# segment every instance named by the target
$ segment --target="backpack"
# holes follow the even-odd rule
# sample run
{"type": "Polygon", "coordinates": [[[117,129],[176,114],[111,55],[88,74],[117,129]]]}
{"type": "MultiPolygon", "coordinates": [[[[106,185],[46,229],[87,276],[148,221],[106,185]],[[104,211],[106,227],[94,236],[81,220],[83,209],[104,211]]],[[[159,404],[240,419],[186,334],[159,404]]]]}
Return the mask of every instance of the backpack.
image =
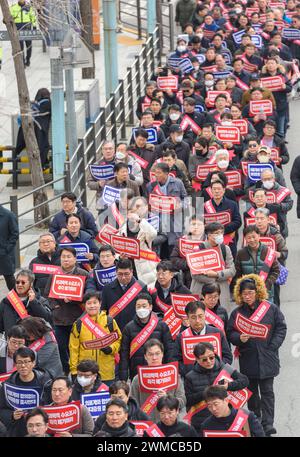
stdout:
{"type": "MultiPolygon", "coordinates": [[[[107,324],[109,332],[112,333],[114,331],[113,326],[113,319],[110,315],[108,316],[107,317],[107,324]]],[[[81,330],[82,324],[82,322],[79,318],[76,322],[76,328],[78,332],[79,335],[81,330]]]]}

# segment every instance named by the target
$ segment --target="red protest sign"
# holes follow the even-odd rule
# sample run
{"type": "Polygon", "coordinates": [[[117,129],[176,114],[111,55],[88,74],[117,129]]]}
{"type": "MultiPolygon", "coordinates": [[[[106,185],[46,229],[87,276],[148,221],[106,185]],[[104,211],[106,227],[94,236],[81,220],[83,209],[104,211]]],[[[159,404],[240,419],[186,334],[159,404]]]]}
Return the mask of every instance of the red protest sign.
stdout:
{"type": "Polygon", "coordinates": [[[182,257],[186,257],[187,254],[190,253],[194,252],[199,250],[199,244],[201,243],[200,239],[199,241],[189,240],[184,238],[180,238],[179,241],[179,248],[180,254],[182,257]]]}
{"type": "Polygon", "coordinates": [[[222,359],[222,354],[221,339],[220,334],[216,333],[217,334],[210,334],[199,336],[186,336],[188,337],[183,336],[181,339],[181,343],[183,359],[184,364],[195,364],[195,357],[193,353],[194,347],[199,343],[211,343],[214,347],[214,352],[222,359]]]}
{"type": "Polygon", "coordinates": [[[284,83],[284,80],[282,76],[281,75],[278,75],[274,76],[261,78],[261,84],[262,88],[267,89],[273,91],[278,91],[282,90],[282,87],[284,83]]]}
{"type": "Polygon", "coordinates": [[[239,130],[241,135],[244,136],[248,134],[248,124],[247,120],[243,119],[236,119],[231,121],[233,126],[237,127],[239,130]]]}
{"type": "Polygon", "coordinates": [[[102,349],[109,346],[119,339],[119,335],[117,331],[114,331],[107,335],[102,338],[99,338],[82,342],[82,344],[83,348],[89,350],[102,349]]]}
{"type": "Polygon", "coordinates": [[[270,248],[274,250],[275,252],[276,250],[276,243],[274,239],[270,237],[264,236],[266,237],[262,237],[261,235],[260,240],[261,242],[266,245],[270,248]]]}
{"type": "Polygon", "coordinates": [[[151,421],[131,421],[129,422],[135,426],[135,430],[138,437],[143,437],[144,435],[145,430],[149,429],[154,423],[151,421]]]}
{"type": "Polygon", "coordinates": [[[61,267],[53,265],[37,264],[33,264],[33,273],[38,274],[57,274],[62,273],[61,267]]]}
{"type": "Polygon", "coordinates": [[[208,224],[214,222],[218,222],[222,224],[223,225],[228,225],[231,221],[231,213],[228,211],[223,211],[225,212],[207,213],[204,214],[205,224],[208,224]]]}
{"type": "Polygon", "coordinates": [[[140,257],[140,241],[136,239],[124,237],[122,236],[112,235],[111,238],[111,246],[117,251],[115,252],[126,254],[128,257],[133,258],[139,259],[140,257]]]}
{"type": "MultiPolygon", "coordinates": [[[[249,389],[245,388],[244,389],[237,391],[228,391],[228,395],[229,401],[232,406],[237,409],[242,408],[248,401],[252,395],[252,393],[249,389]]],[[[224,380],[228,382],[229,383],[233,381],[232,377],[230,375],[226,370],[227,369],[223,369],[219,374],[215,380],[213,384],[214,385],[218,385],[219,381],[224,380]]]]}
{"type": "Polygon", "coordinates": [[[101,229],[96,237],[96,240],[101,243],[108,244],[110,244],[110,239],[111,235],[118,233],[118,230],[109,224],[105,224],[101,229]]]}
{"type": "Polygon", "coordinates": [[[171,293],[171,302],[175,312],[176,316],[180,318],[186,318],[185,308],[188,303],[192,301],[197,301],[200,299],[199,295],[183,294],[181,294],[171,293]]]}
{"type": "Polygon", "coordinates": [[[273,113],[273,105],[271,101],[269,100],[261,100],[253,101],[254,100],[250,101],[250,109],[249,113],[253,116],[261,114],[272,115],[273,113]]]}
{"type": "Polygon", "coordinates": [[[58,299],[62,299],[67,298],[73,301],[82,301],[83,294],[86,277],[82,276],[72,275],[65,275],[59,274],[53,276],[50,290],[49,297],[58,299]]]}
{"type": "Polygon", "coordinates": [[[217,271],[222,271],[223,267],[221,260],[219,251],[213,247],[208,249],[204,249],[196,253],[191,253],[186,255],[188,265],[192,274],[201,274],[202,271],[210,270],[217,271]]]}
{"type": "Polygon", "coordinates": [[[175,340],[180,331],[182,323],[182,319],[178,318],[175,313],[175,309],[171,308],[165,313],[163,320],[168,326],[173,340],[175,340]]]}
{"type": "Polygon", "coordinates": [[[178,384],[178,362],[171,363],[153,367],[145,366],[138,366],[138,377],[140,389],[143,392],[154,392],[162,389],[168,391],[176,389],[178,384]]]}
{"type": "Polygon", "coordinates": [[[235,144],[239,144],[240,142],[240,131],[238,127],[232,126],[217,126],[216,129],[216,136],[219,141],[225,142],[229,142],[235,144]]]}
{"type": "Polygon", "coordinates": [[[169,75],[171,76],[162,77],[158,77],[157,80],[157,88],[164,91],[170,90],[173,91],[177,91],[178,89],[178,77],[173,75],[169,75]]]}
{"type": "Polygon", "coordinates": [[[79,427],[80,423],[80,402],[76,401],[63,406],[46,406],[42,409],[47,413],[49,418],[48,425],[48,431],[51,432],[56,432],[56,433],[73,430],[79,427]]]}
{"type": "Polygon", "coordinates": [[[239,313],[237,313],[235,321],[235,326],[237,330],[244,334],[246,334],[254,338],[267,339],[269,333],[270,327],[270,326],[253,322],[252,320],[248,319],[239,313]]]}
{"type": "Polygon", "coordinates": [[[203,431],[203,435],[204,437],[213,438],[242,438],[246,437],[246,432],[243,431],[241,432],[220,431],[215,431],[205,430],[203,431]]]}
{"type": "Polygon", "coordinates": [[[218,95],[223,94],[225,94],[227,98],[227,101],[230,97],[230,94],[226,91],[221,91],[213,90],[207,92],[206,105],[209,107],[213,107],[215,103],[215,99],[216,99],[218,95]]]}
{"type": "Polygon", "coordinates": [[[281,160],[280,161],[280,156],[279,149],[277,148],[271,148],[271,159],[276,165],[280,164],[281,160]]]}
{"type": "Polygon", "coordinates": [[[224,172],[226,176],[228,181],[227,186],[232,189],[238,188],[241,189],[242,187],[242,177],[241,170],[229,170],[224,172]]]}
{"type": "Polygon", "coordinates": [[[204,164],[202,165],[198,165],[197,168],[196,176],[200,181],[204,181],[209,173],[216,169],[216,164],[204,164]]]}
{"type": "Polygon", "coordinates": [[[157,211],[157,212],[170,214],[173,213],[176,207],[176,198],[171,196],[160,195],[154,194],[150,194],[149,199],[149,203],[151,211],[157,211]]]}

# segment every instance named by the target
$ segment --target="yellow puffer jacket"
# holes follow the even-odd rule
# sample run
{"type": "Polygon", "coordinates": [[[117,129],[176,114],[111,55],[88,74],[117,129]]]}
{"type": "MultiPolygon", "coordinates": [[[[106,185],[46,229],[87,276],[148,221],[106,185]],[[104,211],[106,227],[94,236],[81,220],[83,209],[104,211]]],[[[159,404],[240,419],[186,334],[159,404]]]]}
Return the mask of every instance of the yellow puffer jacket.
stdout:
{"type": "MultiPolygon", "coordinates": [[[[112,352],[111,354],[106,354],[99,349],[97,350],[90,350],[84,349],[82,343],[86,341],[96,339],[92,332],[78,319],[73,325],[69,341],[70,361],[70,370],[71,374],[77,374],[77,366],[79,362],[85,359],[91,359],[96,361],[99,365],[99,373],[102,381],[107,381],[115,378],[115,356],[120,350],[122,334],[115,320],[113,320],[113,330],[118,332],[119,336],[119,340],[115,341],[111,346],[112,352]],[[77,327],[81,328],[79,334],[77,327]],[[77,321],[80,321],[78,326],[77,321]]],[[[109,333],[107,322],[107,316],[105,312],[101,312],[97,317],[92,319],[109,333]]]]}

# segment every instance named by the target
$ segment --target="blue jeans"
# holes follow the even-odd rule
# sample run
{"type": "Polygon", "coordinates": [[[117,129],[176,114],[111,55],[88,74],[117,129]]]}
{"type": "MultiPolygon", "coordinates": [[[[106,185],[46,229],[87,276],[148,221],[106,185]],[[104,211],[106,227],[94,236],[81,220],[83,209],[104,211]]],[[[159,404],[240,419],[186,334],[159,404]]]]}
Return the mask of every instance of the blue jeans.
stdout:
{"type": "Polygon", "coordinates": [[[282,137],[285,137],[287,124],[287,112],[285,111],[277,114],[277,134],[282,137]]]}

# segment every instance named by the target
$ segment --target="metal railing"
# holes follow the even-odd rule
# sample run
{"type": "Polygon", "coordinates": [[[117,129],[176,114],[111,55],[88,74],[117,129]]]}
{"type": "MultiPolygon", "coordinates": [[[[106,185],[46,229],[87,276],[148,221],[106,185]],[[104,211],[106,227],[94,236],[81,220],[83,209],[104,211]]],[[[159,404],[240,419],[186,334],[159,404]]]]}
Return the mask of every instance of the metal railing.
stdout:
{"type": "MultiPolygon", "coordinates": [[[[117,88],[100,110],[98,117],[94,120],[82,139],[80,139],[77,149],[65,164],[65,173],[63,177],[49,182],[40,187],[21,196],[11,196],[9,201],[2,204],[16,214],[20,226],[21,218],[28,215],[38,208],[33,202],[33,195],[35,190],[46,190],[48,197],[48,203],[54,203],[57,209],[61,194],[66,191],[72,191],[81,199],[83,206],[91,206],[93,200],[88,202],[86,175],[89,166],[99,158],[102,145],[106,139],[115,143],[126,138],[127,128],[134,125],[135,119],[135,108],[139,97],[144,95],[146,83],[154,72],[155,67],[159,66],[161,62],[161,51],[159,31],[158,26],[149,37],[134,61],[131,67],[128,67],[124,79],[120,80],[117,88]],[[64,191],[58,194],[54,193],[53,184],[64,180],[64,191]],[[21,212],[22,202],[27,198],[31,198],[29,210],[21,212]]],[[[22,246],[19,238],[16,250],[16,266],[19,267],[21,263],[21,255],[23,251],[37,243],[37,239],[22,246]]],[[[41,222],[47,223],[59,211],[50,209],[51,215],[40,222],[33,222],[20,231],[20,235],[24,235],[33,228],[38,228],[41,222]]]]}
{"type": "MultiPolygon", "coordinates": [[[[120,0],[120,10],[119,19],[123,26],[128,27],[136,33],[139,39],[147,36],[147,0],[138,0],[124,1],[120,0]]],[[[175,27],[174,29],[174,6],[171,0],[157,0],[157,24],[159,29],[161,44],[161,49],[165,48],[172,52],[174,48],[175,27]]]]}

